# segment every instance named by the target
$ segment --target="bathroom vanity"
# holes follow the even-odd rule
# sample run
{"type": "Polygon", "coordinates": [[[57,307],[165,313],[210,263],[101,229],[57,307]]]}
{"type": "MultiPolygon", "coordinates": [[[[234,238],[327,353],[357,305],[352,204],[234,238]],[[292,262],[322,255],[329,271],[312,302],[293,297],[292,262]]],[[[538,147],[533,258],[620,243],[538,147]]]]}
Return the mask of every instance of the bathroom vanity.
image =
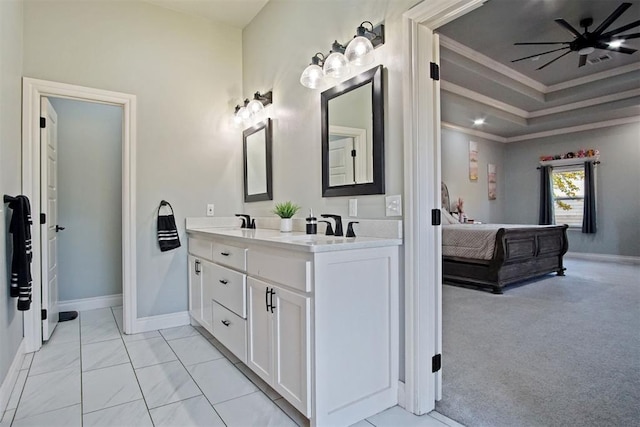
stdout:
{"type": "Polygon", "coordinates": [[[228,228],[189,228],[189,309],[192,320],[204,327],[244,363],[311,421],[311,425],[326,426],[350,425],[396,404],[398,397],[398,250],[401,240],[363,237],[350,238],[294,233],[281,233],[277,230],[228,228]]]}

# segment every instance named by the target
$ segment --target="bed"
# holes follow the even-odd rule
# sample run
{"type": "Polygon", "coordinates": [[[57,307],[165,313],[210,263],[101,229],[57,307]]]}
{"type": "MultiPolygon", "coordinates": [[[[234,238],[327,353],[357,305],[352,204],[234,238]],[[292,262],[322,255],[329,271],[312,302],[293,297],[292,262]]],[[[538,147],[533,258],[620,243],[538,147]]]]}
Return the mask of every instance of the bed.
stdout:
{"type": "Polygon", "coordinates": [[[462,285],[491,290],[494,294],[503,294],[503,287],[522,281],[555,272],[559,275],[564,275],[563,257],[569,247],[566,233],[567,225],[536,226],[530,225],[496,224],[458,224],[450,212],[450,201],[447,186],[442,182],[442,217],[443,281],[448,284],[462,285]]]}

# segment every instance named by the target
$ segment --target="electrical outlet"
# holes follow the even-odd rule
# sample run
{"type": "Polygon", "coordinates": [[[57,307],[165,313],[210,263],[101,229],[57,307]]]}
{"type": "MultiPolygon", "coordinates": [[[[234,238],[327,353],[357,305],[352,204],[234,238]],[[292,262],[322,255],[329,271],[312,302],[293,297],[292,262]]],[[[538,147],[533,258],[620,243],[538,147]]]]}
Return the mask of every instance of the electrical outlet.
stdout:
{"type": "Polygon", "coordinates": [[[352,217],[357,217],[357,199],[349,199],[349,216],[352,217]]]}
{"type": "Polygon", "coordinates": [[[389,196],[385,197],[386,216],[402,216],[402,206],[401,195],[395,195],[393,196],[389,196]]]}
{"type": "Polygon", "coordinates": [[[206,213],[207,216],[214,216],[214,204],[207,204],[207,208],[206,213]]]}

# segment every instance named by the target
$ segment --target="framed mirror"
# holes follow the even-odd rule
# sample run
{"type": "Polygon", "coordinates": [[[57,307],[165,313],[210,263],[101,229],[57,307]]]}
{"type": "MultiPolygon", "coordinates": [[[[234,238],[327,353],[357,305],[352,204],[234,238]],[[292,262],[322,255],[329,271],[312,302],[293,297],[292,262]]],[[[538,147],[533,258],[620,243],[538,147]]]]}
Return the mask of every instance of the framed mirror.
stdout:
{"type": "Polygon", "coordinates": [[[243,131],[243,151],[244,173],[244,202],[250,202],[272,200],[272,137],[271,120],[269,117],[267,120],[243,131]]]}
{"type": "Polygon", "coordinates": [[[384,110],[382,66],[380,65],[321,93],[322,162],[322,197],[355,195],[384,194],[385,190],[384,165],[384,110]]]}

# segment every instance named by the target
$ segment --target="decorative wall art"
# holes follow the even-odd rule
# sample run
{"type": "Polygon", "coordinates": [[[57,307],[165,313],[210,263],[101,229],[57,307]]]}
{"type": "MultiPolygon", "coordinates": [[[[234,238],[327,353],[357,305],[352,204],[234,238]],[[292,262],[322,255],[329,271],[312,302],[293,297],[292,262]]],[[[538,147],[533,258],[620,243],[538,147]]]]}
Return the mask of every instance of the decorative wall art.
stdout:
{"type": "Polygon", "coordinates": [[[497,189],[496,191],[497,186],[496,165],[494,164],[488,164],[487,174],[488,180],[488,200],[496,200],[497,196],[497,189]]]}
{"type": "Polygon", "coordinates": [[[472,181],[478,181],[478,151],[477,142],[469,141],[469,179],[472,181]]]}

